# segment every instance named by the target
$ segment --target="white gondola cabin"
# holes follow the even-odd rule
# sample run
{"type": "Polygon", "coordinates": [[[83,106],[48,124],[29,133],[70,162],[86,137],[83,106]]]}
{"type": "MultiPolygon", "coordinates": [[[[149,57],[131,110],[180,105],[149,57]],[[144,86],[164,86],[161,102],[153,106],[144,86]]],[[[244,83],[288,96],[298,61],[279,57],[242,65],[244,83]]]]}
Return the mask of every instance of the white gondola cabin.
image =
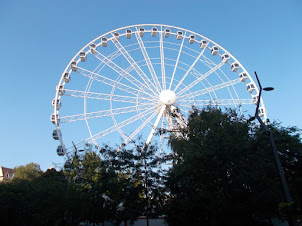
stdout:
{"type": "Polygon", "coordinates": [[[249,83],[248,85],[247,83],[247,91],[251,93],[255,90],[255,85],[253,83],[249,83]]]}
{"type": "Polygon", "coordinates": [[[64,86],[63,85],[59,85],[58,87],[57,85],[58,93],[60,96],[64,95],[64,86]]]}
{"type": "Polygon", "coordinates": [[[204,49],[207,45],[207,41],[206,40],[202,40],[200,43],[200,48],[204,49]]]}
{"type": "Polygon", "coordinates": [[[194,35],[190,35],[188,40],[190,44],[193,44],[195,41],[195,36],[194,35]]]}
{"type": "Polygon", "coordinates": [[[230,56],[226,53],[221,56],[223,57],[221,57],[223,62],[225,63],[229,60],[230,56]]]}
{"type": "Polygon", "coordinates": [[[63,76],[63,79],[65,83],[67,83],[71,81],[70,74],[67,72],[65,72],[63,76]]]}
{"type": "Polygon", "coordinates": [[[54,98],[52,101],[52,105],[54,108],[55,106],[57,110],[59,110],[61,106],[61,102],[60,99],[57,99],[57,102],[54,98]]]}
{"type": "Polygon", "coordinates": [[[132,34],[132,30],[128,29],[126,31],[126,36],[129,40],[130,39],[132,34]]]}
{"type": "Polygon", "coordinates": [[[248,77],[246,73],[244,72],[242,72],[239,76],[239,77],[241,81],[241,82],[245,82],[248,77]]]}
{"type": "Polygon", "coordinates": [[[235,62],[231,64],[231,69],[233,72],[237,72],[237,71],[239,68],[239,64],[236,62],[235,62]]]}
{"type": "Polygon", "coordinates": [[[103,47],[107,47],[108,39],[106,37],[102,37],[101,40],[101,44],[103,47]]]}
{"type": "Polygon", "coordinates": [[[118,32],[115,32],[113,36],[114,36],[114,41],[117,42],[119,41],[119,36],[120,36],[118,32]]]}
{"type": "Polygon", "coordinates": [[[96,44],[92,43],[90,45],[90,50],[92,54],[95,54],[96,52],[96,44]]]}
{"type": "Polygon", "coordinates": [[[265,111],[263,107],[260,107],[258,110],[258,115],[261,117],[263,117],[265,113],[265,111]]]}
{"type": "Polygon", "coordinates": [[[51,113],[50,119],[53,124],[56,124],[56,118],[58,118],[58,114],[55,115],[54,112],[52,115],[51,113]]]}
{"type": "Polygon", "coordinates": [[[154,37],[155,37],[158,31],[159,30],[155,27],[152,27],[151,31],[151,35],[154,37]]]}
{"type": "Polygon", "coordinates": [[[213,46],[211,49],[211,53],[212,55],[216,55],[217,54],[219,50],[217,46],[213,46]]]}
{"type": "Polygon", "coordinates": [[[85,62],[87,58],[86,54],[83,50],[81,53],[80,51],[80,58],[82,62],[85,62]]]}
{"type": "Polygon", "coordinates": [[[60,136],[61,138],[61,134],[60,130],[55,130],[57,129],[53,130],[52,136],[54,140],[59,140],[60,136]]]}
{"type": "Polygon", "coordinates": [[[77,63],[78,62],[74,61],[70,64],[70,66],[73,72],[74,70],[74,72],[77,71],[77,63]]]}
{"type": "Polygon", "coordinates": [[[167,28],[164,30],[164,35],[167,39],[168,38],[171,32],[171,30],[167,28]]]}
{"type": "Polygon", "coordinates": [[[64,156],[66,152],[66,150],[65,146],[63,146],[59,145],[57,148],[57,154],[60,156],[64,156]]]}
{"type": "Polygon", "coordinates": [[[252,100],[255,105],[257,105],[258,101],[258,95],[252,95],[252,100]]]}
{"type": "Polygon", "coordinates": [[[183,32],[181,31],[177,31],[176,39],[177,38],[179,40],[182,38],[183,34],[183,32]]]}
{"type": "Polygon", "coordinates": [[[144,35],[145,29],[142,27],[139,28],[139,33],[140,37],[143,37],[144,35]]]}

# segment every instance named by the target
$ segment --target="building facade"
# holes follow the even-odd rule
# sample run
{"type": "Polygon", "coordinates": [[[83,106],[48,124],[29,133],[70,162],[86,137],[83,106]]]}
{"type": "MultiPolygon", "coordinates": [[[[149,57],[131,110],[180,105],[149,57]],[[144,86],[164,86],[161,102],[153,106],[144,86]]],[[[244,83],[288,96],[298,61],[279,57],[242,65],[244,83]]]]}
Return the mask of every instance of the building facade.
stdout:
{"type": "Polygon", "coordinates": [[[6,180],[12,179],[14,175],[15,171],[14,169],[7,168],[0,166],[0,182],[6,180]]]}

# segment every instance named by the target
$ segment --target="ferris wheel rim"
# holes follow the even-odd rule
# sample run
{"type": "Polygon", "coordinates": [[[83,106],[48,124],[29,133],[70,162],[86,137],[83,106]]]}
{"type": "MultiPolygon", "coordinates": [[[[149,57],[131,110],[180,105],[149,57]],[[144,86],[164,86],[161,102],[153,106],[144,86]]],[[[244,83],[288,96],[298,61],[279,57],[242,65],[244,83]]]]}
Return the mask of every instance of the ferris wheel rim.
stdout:
{"type": "MultiPolygon", "coordinates": [[[[204,39],[223,50],[223,52],[229,54],[232,59],[239,64],[240,68],[242,68],[244,72],[246,72],[248,77],[251,82],[255,84],[254,80],[252,79],[250,75],[241,63],[229,52],[217,43],[206,37],[190,30],[175,26],[160,24],[139,24],[135,25],[132,25],[112,30],[99,36],[88,43],[76,54],[74,56],[66,67],[63,73],[63,74],[66,72],[71,73],[70,64],[75,61],[78,63],[80,62],[79,56],[81,52],[88,48],[91,43],[94,43],[101,38],[122,30],[132,28],[136,28],[136,30],[133,30],[133,33],[137,34],[138,32],[137,28],[142,27],[146,27],[146,26],[150,27],[152,26],[157,27],[161,27],[161,31],[157,31],[163,33],[162,27],[163,28],[169,28],[178,29],[194,35],[198,36],[204,39]]],[[[60,80],[58,86],[63,85],[64,87],[65,83],[63,79],[63,75],[62,75],[60,80]]],[[[57,89],[55,97],[56,102],[59,98],[60,100],[59,90],[57,89]]],[[[89,132],[92,138],[92,134],[90,129],[88,125],[89,124],[85,115],[85,120],[89,129],[89,132]]],[[[55,125],[57,130],[61,130],[58,122],[56,121],[55,125]]],[[[265,108],[264,104],[261,97],[260,104],[261,102],[261,107],[265,108]]],[[[58,111],[55,106],[54,109],[54,113],[56,117],[58,111]]],[[[64,146],[63,140],[60,138],[59,140],[62,146],[64,146]]],[[[257,93],[259,93],[258,87],[255,85],[256,94],[257,93]]],[[[183,41],[188,37],[184,35],[182,39],[183,41]]],[[[179,54],[182,53],[180,49],[179,54]]],[[[265,120],[266,118],[266,111],[265,113],[265,120]]],[[[174,89],[177,90],[178,86],[174,89]]],[[[149,32],[147,29],[145,32],[149,32]]],[[[171,89],[171,83],[170,85],[169,89],[170,87],[171,89]]],[[[114,117],[112,114],[110,116],[114,117]]],[[[112,40],[112,37],[109,39],[112,40]]],[[[85,100],[86,102],[86,98],[84,98],[85,100]]],[[[112,112],[112,108],[111,106],[111,110],[112,112]]],[[[84,108],[85,110],[86,112],[86,108],[84,108]]],[[[98,46],[100,45],[99,43],[98,46]]],[[[115,124],[117,127],[116,123],[115,124]]]]}

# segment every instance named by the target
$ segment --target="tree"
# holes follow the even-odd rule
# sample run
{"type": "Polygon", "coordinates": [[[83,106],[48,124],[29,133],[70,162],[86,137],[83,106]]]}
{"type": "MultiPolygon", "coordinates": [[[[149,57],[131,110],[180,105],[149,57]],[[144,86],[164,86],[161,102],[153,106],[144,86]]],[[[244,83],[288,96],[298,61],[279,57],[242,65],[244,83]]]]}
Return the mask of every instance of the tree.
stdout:
{"type": "MultiPolygon", "coordinates": [[[[290,210],[295,212],[294,214],[298,215],[298,219],[302,220],[302,149],[301,134],[301,130],[296,127],[292,126],[288,127],[283,127],[281,123],[273,122],[270,126],[269,124],[270,129],[273,134],[282,165],[290,190],[294,203],[286,203],[284,201],[279,204],[279,210],[282,216],[287,217],[289,209],[282,209],[282,207],[286,207],[291,206],[290,210]]],[[[254,145],[262,149],[270,149],[271,147],[267,141],[268,137],[263,136],[261,129],[254,132],[255,140],[254,145]]]]}
{"type": "Polygon", "coordinates": [[[74,167],[72,171],[68,196],[68,211],[71,215],[72,221],[77,222],[88,220],[92,223],[103,223],[106,221],[112,220],[115,212],[115,207],[111,201],[114,200],[114,195],[117,189],[117,175],[114,170],[105,164],[94,150],[85,151],[85,154],[76,156],[74,163],[74,167]]]}
{"type": "MultiPolygon", "coordinates": [[[[188,121],[187,138],[171,137],[170,144],[175,153],[174,164],[169,173],[166,185],[170,192],[170,198],[167,205],[167,220],[169,224],[174,225],[188,224],[193,225],[258,225],[264,220],[268,221],[278,214],[278,204],[282,201],[278,176],[269,144],[259,128],[252,129],[244,119],[237,116],[234,111],[229,110],[225,113],[218,109],[210,107],[202,110],[193,109],[188,121]]],[[[282,146],[286,144],[296,148],[291,154],[296,157],[297,164],[290,171],[297,175],[298,166],[302,160],[297,153],[302,141],[287,132],[283,134],[282,146]],[[293,137],[294,142],[288,142],[287,136],[293,137]]],[[[292,164],[293,160],[289,160],[287,164],[292,164]]]]}
{"type": "Polygon", "coordinates": [[[63,222],[64,214],[64,183],[60,180],[63,176],[62,172],[57,172],[55,169],[48,170],[39,176],[32,177],[23,177],[26,179],[15,179],[6,183],[0,183],[0,210],[1,214],[0,223],[2,225],[53,225],[63,222]]]}
{"type": "Polygon", "coordinates": [[[158,156],[156,146],[150,145],[146,147],[144,142],[140,142],[140,144],[136,146],[136,171],[142,184],[143,188],[143,198],[142,200],[143,214],[146,218],[146,222],[147,226],[149,226],[149,218],[155,218],[161,216],[163,212],[163,207],[166,196],[164,184],[165,180],[165,170],[161,166],[165,161],[167,159],[163,159],[158,156]]]}
{"type": "MultiPolygon", "coordinates": [[[[34,180],[30,181],[30,188],[25,196],[26,207],[31,211],[27,214],[31,216],[31,221],[28,225],[54,225],[60,222],[64,222],[64,192],[65,184],[62,180],[64,177],[62,171],[57,171],[53,168],[54,169],[49,169],[39,177],[36,177],[34,180]]],[[[24,218],[30,219],[28,216],[24,216],[24,218]]]]}
{"type": "Polygon", "coordinates": [[[35,163],[29,163],[24,166],[20,166],[15,168],[15,170],[14,179],[31,180],[38,177],[42,175],[42,170],[40,169],[40,165],[35,163]]]}
{"type": "Polygon", "coordinates": [[[112,202],[115,203],[116,211],[113,220],[116,224],[120,224],[123,220],[125,222],[129,221],[132,223],[136,220],[138,216],[141,216],[143,208],[141,198],[143,191],[142,183],[140,177],[137,170],[138,166],[136,163],[136,156],[133,150],[124,148],[117,152],[112,148],[106,145],[102,148],[100,152],[103,157],[104,164],[112,168],[117,174],[117,181],[115,193],[112,202]]]}
{"type": "Polygon", "coordinates": [[[134,222],[138,217],[143,215],[146,216],[147,224],[149,226],[149,217],[156,217],[162,215],[163,202],[165,195],[164,190],[163,177],[164,173],[163,169],[159,167],[162,160],[156,155],[157,149],[151,145],[146,148],[144,142],[140,141],[134,142],[133,141],[134,149],[126,149],[124,148],[118,152],[107,146],[101,149],[102,156],[107,159],[109,165],[114,168],[118,175],[119,192],[116,197],[117,210],[115,216],[115,220],[117,223],[121,221],[127,221],[134,222]]]}

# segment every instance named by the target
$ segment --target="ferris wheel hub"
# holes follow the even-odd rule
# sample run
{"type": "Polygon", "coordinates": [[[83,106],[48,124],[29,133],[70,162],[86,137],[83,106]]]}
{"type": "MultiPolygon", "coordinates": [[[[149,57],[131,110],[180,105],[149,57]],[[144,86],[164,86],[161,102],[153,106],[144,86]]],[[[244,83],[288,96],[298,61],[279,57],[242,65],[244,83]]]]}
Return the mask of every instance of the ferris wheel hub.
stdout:
{"type": "Polygon", "coordinates": [[[164,90],[160,93],[159,98],[160,102],[166,105],[170,105],[174,104],[177,98],[176,94],[173,91],[169,90],[164,90]]]}

